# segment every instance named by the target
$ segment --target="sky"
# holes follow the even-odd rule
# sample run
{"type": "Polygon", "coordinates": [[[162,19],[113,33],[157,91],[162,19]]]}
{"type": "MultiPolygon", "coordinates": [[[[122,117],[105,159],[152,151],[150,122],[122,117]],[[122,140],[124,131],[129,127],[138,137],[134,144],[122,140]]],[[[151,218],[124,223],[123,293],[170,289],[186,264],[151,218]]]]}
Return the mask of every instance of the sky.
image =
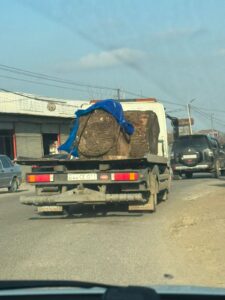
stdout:
{"type": "Polygon", "coordinates": [[[79,100],[115,98],[117,94],[116,88],[121,90],[121,97],[132,98],[132,93],[145,97],[155,97],[164,103],[168,113],[178,117],[187,117],[186,104],[192,100],[191,113],[194,119],[196,129],[210,128],[212,118],[214,129],[225,130],[225,1],[219,0],[112,0],[1,0],[0,7],[0,88],[12,91],[32,93],[37,95],[79,100]],[[6,70],[6,66],[57,77],[65,82],[52,81],[23,75],[16,70],[6,70]]]}

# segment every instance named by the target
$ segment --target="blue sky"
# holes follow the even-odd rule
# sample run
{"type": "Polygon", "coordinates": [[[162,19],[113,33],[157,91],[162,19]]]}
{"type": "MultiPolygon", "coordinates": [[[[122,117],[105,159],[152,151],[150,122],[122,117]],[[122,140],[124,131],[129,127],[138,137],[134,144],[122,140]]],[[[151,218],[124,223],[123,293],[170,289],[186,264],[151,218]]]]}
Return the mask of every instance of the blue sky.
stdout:
{"type": "MultiPolygon", "coordinates": [[[[207,114],[214,113],[214,127],[225,130],[225,112],[225,80],[225,1],[221,0],[169,0],[165,1],[105,0],[1,0],[0,21],[0,35],[1,39],[0,56],[0,64],[15,67],[92,85],[119,88],[146,96],[155,97],[164,101],[168,111],[181,110],[174,113],[178,116],[185,117],[184,107],[166,103],[167,101],[185,105],[189,100],[196,98],[194,105],[207,114]]],[[[75,86],[64,84],[57,84],[67,88],[59,88],[25,82],[2,77],[8,76],[36,81],[34,78],[30,78],[0,70],[0,88],[23,92],[28,92],[46,96],[61,97],[75,99],[106,98],[115,96],[114,91],[75,86]]],[[[197,128],[210,127],[209,115],[202,115],[193,110],[197,128]]],[[[54,82],[41,81],[50,84],[54,82]]]]}

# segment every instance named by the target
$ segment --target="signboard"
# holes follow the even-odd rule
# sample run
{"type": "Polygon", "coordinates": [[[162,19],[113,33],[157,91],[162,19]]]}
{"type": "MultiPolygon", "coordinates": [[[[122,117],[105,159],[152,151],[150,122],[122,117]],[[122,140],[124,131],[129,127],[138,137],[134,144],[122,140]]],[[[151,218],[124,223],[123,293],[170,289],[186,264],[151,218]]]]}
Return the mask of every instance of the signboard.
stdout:
{"type": "Polygon", "coordinates": [[[179,127],[179,136],[188,135],[190,134],[189,127],[182,126],[184,127],[179,127]]]}
{"type": "MultiPolygon", "coordinates": [[[[185,126],[189,126],[189,121],[188,117],[187,119],[178,119],[178,126],[181,127],[185,126]]],[[[191,125],[195,124],[194,123],[194,119],[192,117],[190,120],[191,121],[191,125]]]]}
{"type": "Polygon", "coordinates": [[[55,98],[51,98],[45,97],[45,99],[36,99],[34,95],[28,94],[24,94],[18,95],[14,93],[6,92],[0,92],[0,113],[16,113],[29,115],[61,117],[70,118],[74,118],[74,114],[76,110],[80,108],[82,104],[90,102],[78,100],[67,100],[55,98]]]}

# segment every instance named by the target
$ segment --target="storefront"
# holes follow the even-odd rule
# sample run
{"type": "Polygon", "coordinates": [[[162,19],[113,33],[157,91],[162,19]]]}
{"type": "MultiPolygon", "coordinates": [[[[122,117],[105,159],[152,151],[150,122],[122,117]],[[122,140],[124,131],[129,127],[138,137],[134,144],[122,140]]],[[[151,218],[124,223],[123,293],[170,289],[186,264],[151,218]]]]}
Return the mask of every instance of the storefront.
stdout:
{"type": "Polygon", "coordinates": [[[15,159],[20,156],[25,157],[41,157],[48,154],[57,152],[57,147],[67,139],[74,117],[74,113],[80,106],[84,102],[80,101],[70,101],[48,98],[50,99],[32,99],[30,94],[28,99],[26,95],[22,96],[11,93],[0,92],[0,153],[8,155],[11,159],[15,159]]]}

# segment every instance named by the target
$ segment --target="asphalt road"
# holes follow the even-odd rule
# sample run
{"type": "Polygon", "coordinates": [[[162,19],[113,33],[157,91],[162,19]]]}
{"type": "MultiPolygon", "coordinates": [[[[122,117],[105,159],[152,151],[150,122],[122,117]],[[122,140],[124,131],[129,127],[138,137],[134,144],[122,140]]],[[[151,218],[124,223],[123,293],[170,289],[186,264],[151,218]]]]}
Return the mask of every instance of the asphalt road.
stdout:
{"type": "Polygon", "coordinates": [[[78,214],[71,218],[59,217],[41,217],[36,214],[33,207],[21,205],[18,200],[20,195],[31,191],[24,191],[14,194],[9,194],[2,190],[0,194],[0,279],[65,279],[80,280],[118,284],[187,284],[221,286],[225,286],[225,266],[223,258],[225,219],[223,197],[225,186],[225,181],[206,177],[202,177],[189,180],[181,180],[173,182],[169,200],[158,205],[156,213],[147,214],[120,212],[112,212],[105,215],[101,213],[78,214]],[[208,219],[218,223],[208,227],[208,219]],[[216,231],[219,235],[220,239],[214,241],[216,231]]]}

